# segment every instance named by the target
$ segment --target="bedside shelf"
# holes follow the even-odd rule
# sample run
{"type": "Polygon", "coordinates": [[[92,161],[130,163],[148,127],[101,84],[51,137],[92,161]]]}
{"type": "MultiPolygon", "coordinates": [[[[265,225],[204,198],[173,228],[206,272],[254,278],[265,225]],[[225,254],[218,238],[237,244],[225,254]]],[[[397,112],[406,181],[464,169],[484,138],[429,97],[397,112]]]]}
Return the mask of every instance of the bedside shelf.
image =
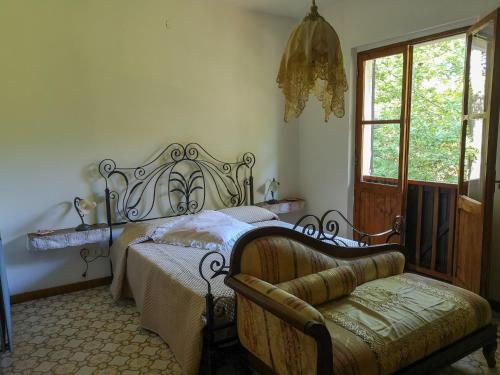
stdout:
{"type": "Polygon", "coordinates": [[[107,251],[104,255],[102,252],[92,255],[90,250],[86,246],[107,242],[109,239],[110,232],[109,227],[105,224],[92,225],[91,229],[84,231],[77,231],[73,228],[56,230],[50,233],[45,234],[31,233],[27,233],[27,248],[30,250],[44,252],[50,250],[69,248],[80,247],[80,256],[85,263],[85,268],[82,277],[86,277],[88,269],[90,263],[100,258],[104,258],[109,257],[109,247],[106,245],[107,251]]]}
{"type": "Polygon", "coordinates": [[[28,249],[36,251],[44,251],[93,244],[107,241],[109,238],[109,229],[107,225],[103,224],[96,225],[93,225],[91,229],[86,231],[77,231],[73,228],[56,230],[48,234],[42,235],[35,233],[28,233],[28,249]]]}
{"type": "Polygon", "coordinates": [[[256,203],[256,207],[257,206],[267,209],[272,212],[276,214],[284,214],[302,210],[305,208],[305,200],[301,199],[282,199],[275,203],[262,202],[256,203]]]}

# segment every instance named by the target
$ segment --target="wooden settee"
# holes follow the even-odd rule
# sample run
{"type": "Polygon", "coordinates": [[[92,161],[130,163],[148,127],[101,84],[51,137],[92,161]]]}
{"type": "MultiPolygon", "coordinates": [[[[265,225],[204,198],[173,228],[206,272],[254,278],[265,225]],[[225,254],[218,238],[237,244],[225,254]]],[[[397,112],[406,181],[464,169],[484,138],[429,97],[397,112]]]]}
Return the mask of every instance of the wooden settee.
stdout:
{"type": "Polygon", "coordinates": [[[319,241],[290,229],[272,227],[253,230],[240,238],[233,250],[230,270],[225,283],[235,290],[237,298],[237,330],[247,366],[262,373],[285,374],[387,374],[392,373],[421,374],[450,364],[482,347],[489,367],[495,367],[496,328],[491,322],[491,310],[488,302],[481,297],[463,289],[414,274],[404,273],[404,247],[394,244],[379,245],[360,248],[341,247],[319,241]]]}

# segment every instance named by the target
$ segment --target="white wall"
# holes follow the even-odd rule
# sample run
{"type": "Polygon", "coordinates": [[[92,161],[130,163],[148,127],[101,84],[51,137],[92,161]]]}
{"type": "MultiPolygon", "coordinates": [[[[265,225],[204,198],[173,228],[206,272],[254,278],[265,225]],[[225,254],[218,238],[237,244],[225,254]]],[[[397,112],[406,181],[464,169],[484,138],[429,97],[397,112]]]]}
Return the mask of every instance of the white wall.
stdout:
{"type": "MultiPolygon", "coordinates": [[[[319,213],[328,208],[337,208],[352,215],[353,195],[354,130],[355,82],[355,50],[362,46],[378,44],[385,41],[387,45],[393,39],[438,26],[486,14],[500,6],[499,0],[378,0],[358,0],[356,1],[336,1],[323,12],[323,16],[330,21],[338,33],[341,40],[350,87],[346,100],[346,115],[343,119],[331,118],[328,124],[324,124],[320,106],[315,99],[311,99],[300,121],[299,133],[300,145],[300,188],[308,202],[311,212],[319,213]]],[[[497,290],[491,294],[500,300],[500,279],[498,275],[492,284],[497,290]]],[[[500,245],[496,250],[497,276],[500,265],[500,245]]]]}
{"type": "MultiPolygon", "coordinates": [[[[276,177],[282,182],[283,194],[297,194],[297,124],[282,125],[283,101],[275,82],[282,51],[294,22],[289,19],[245,11],[217,0],[150,0],[146,2],[130,0],[100,0],[78,1],[56,0],[1,0],[0,11],[0,224],[5,249],[10,287],[13,294],[81,281],[82,264],[77,249],[60,250],[41,254],[27,251],[25,247],[25,233],[42,228],[73,227],[79,220],[69,204],[75,195],[101,197],[103,184],[89,172],[91,166],[103,158],[112,157],[124,166],[141,164],[151,153],[172,142],[199,142],[220,159],[234,160],[245,151],[253,151],[257,157],[255,172],[257,189],[269,178],[276,177]]],[[[88,280],[109,274],[107,260],[91,265],[88,280]]],[[[104,221],[101,204],[99,221],[104,221]]]]}
{"type": "MultiPolygon", "coordinates": [[[[71,227],[79,222],[69,203],[75,195],[89,196],[102,194],[102,183],[90,175],[88,167],[109,155],[124,164],[135,165],[167,143],[198,141],[222,159],[231,159],[248,150],[257,154],[256,187],[275,175],[282,183],[282,196],[302,194],[308,201],[308,212],[321,213],[328,207],[352,212],[353,110],[354,79],[353,50],[360,46],[370,45],[446,23],[481,15],[500,6],[500,0],[368,0],[320,2],[320,9],[337,30],[342,42],[350,84],[345,118],[324,124],[320,105],[312,97],[299,124],[282,125],[283,101],[275,80],[281,54],[295,21],[285,18],[244,11],[219,0],[149,0],[145,2],[130,0],[99,0],[77,1],[55,0],[2,0],[0,7],[0,226],[3,237],[12,292],[17,293],[80,281],[82,265],[76,248],[40,254],[25,250],[25,233],[41,228],[71,227]]],[[[89,279],[108,275],[107,261],[91,265],[89,279]]],[[[496,264],[500,264],[500,251],[496,251],[496,264]]]]}

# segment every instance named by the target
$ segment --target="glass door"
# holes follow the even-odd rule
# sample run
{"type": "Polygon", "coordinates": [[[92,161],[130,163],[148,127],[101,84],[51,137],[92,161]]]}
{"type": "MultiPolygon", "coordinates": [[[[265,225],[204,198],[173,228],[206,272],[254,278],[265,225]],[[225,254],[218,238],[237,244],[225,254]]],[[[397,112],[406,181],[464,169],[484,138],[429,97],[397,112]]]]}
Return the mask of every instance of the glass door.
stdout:
{"type": "Polygon", "coordinates": [[[467,51],[464,92],[459,183],[456,220],[454,278],[454,283],[477,293],[486,294],[487,274],[491,236],[491,229],[493,202],[499,109],[500,71],[497,63],[500,58],[497,46],[498,20],[498,10],[497,10],[473,26],[467,33],[467,51]]]}
{"type": "Polygon", "coordinates": [[[406,115],[405,97],[407,80],[406,64],[407,60],[407,48],[400,46],[358,55],[358,101],[357,112],[358,124],[356,130],[356,170],[354,220],[357,228],[369,233],[376,233],[390,228],[395,217],[402,214],[404,203],[404,181],[406,174],[404,154],[405,134],[404,119],[406,115]]]}
{"type": "Polygon", "coordinates": [[[465,28],[451,31],[445,35],[430,36],[426,41],[410,41],[409,47],[411,59],[410,69],[411,73],[409,129],[408,166],[408,181],[406,203],[406,239],[405,244],[408,250],[406,255],[407,269],[448,281],[452,280],[455,218],[458,185],[464,78],[464,71],[467,41],[465,28]]]}

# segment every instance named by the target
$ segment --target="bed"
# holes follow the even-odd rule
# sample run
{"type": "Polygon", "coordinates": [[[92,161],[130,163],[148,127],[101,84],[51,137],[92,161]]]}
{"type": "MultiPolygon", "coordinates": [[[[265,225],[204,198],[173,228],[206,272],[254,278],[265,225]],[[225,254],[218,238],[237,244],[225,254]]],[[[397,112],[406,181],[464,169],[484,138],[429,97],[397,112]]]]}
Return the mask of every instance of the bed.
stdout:
{"type": "MultiPolygon", "coordinates": [[[[339,212],[332,210],[319,218],[307,214],[295,225],[279,221],[277,216],[269,211],[254,206],[253,168],[255,163],[255,156],[248,152],[234,162],[225,162],[213,157],[200,144],[192,143],[187,145],[171,144],[146,164],[131,168],[118,167],[113,159],[104,159],[98,167],[105,182],[106,216],[110,231],[110,256],[113,274],[111,292],[115,299],[126,297],[133,298],[140,313],[142,327],[155,332],[169,345],[185,374],[197,374],[201,367],[211,373],[215,372],[217,348],[238,341],[234,329],[235,313],[233,292],[223,283],[223,276],[228,272],[230,253],[151,242],[153,232],[167,221],[174,222],[185,215],[201,213],[207,206],[222,208],[220,212],[256,227],[283,227],[299,230],[314,237],[346,246],[362,246],[370,243],[370,236],[358,232],[359,241],[351,241],[338,236],[338,218],[332,219],[330,215],[336,215],[347,221],[339,212]],[[118,236],[113,237],[113,232],[124,226],[123,232],[118,236]]],[[[388,239],[396,233],[400,233],[401,222],[397,221],[390,230],[379,235],[388,239]]]]}

